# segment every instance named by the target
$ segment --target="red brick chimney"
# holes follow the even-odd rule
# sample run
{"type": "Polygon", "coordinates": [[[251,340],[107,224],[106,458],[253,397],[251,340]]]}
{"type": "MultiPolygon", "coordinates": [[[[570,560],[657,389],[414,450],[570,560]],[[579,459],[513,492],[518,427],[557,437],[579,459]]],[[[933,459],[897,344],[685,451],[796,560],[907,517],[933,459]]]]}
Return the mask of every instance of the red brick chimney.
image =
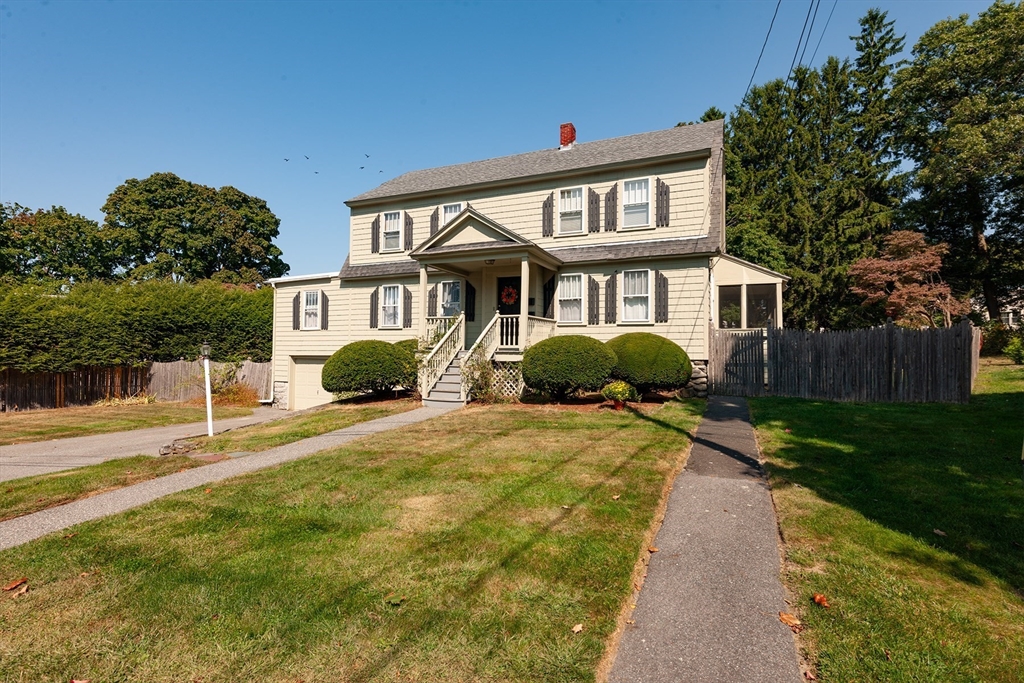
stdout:
{"type": "Polygon", "coordinates": [[[560,149],[568,149],[572,147],[576,139],[576,130],[573,124],[570,122],[561,124],[560,129],[560,149]]]}

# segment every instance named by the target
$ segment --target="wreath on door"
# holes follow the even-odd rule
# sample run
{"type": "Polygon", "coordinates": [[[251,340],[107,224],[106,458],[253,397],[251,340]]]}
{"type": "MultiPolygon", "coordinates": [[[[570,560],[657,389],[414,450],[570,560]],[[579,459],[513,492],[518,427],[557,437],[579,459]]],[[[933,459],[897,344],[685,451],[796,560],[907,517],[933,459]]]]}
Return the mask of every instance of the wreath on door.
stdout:
{"type": "Polygon", "coordinates": [[[500,297],[503,304],[510,306],[516,303],[518,297],[518,292],[516,288],[510,285],[506,285],[503,289],[500,297]]]}

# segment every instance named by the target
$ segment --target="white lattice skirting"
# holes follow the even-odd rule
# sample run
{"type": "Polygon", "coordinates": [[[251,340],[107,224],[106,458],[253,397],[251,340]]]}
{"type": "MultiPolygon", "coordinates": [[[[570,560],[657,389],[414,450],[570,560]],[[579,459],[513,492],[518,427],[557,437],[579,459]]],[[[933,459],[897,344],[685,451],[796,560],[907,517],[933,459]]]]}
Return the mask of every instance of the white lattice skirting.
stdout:
{"type": "Polygon", "coordinates": [[[519,398],[525,387],[522,376],[521,361],[493,361],[494,372],[492,389],[496,395],[507,398],[519,398]]]}

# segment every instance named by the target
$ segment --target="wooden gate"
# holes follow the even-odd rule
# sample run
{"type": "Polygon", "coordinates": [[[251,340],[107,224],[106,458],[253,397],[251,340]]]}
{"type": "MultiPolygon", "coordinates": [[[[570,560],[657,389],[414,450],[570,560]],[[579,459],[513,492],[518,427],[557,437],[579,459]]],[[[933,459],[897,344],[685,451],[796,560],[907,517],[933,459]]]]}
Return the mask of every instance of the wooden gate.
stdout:
{"type": "Polygon", "coordinates": [[[764,330],[755,330],[744,332],[734,332],[711,328],[709,333],[710,347],[708,368],[709,392],[713,394],[739,396],[764,396],[766,392],[765,345],[766,341],[764,330]]]}

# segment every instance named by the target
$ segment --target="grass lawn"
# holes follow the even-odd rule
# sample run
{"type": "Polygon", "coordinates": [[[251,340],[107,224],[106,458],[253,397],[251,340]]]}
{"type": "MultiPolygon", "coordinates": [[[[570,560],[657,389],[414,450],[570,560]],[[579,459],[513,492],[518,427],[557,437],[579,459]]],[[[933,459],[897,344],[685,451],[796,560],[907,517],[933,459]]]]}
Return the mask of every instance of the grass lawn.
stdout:
{"type": "MultiPolygon", "coordinates": [[[[122,406],[89,406],[8,413],[0,413],[0,446],[130,430],[205,421],[206,417],[205,407],[191,407],[176,403],[154,403],[122,406]]],[[[214,407],[214,419],[246,416],[252,414],[252,408],[214,407]]]]}
{"type": "Polygon", "coordinates": [[[750,400],[758,437],[766,456],[785,545],[785,582],[799,601],[797,612],[808,625],[800,639],[822,682],[859,681],[1024,681],[1024,487],[1021,482],[1021,449],[1024,436],[1024,368],[1000,359],[984,360],[978,384],[970,405],[912,404],[846,404],[775,398],[750,400]],[[824,593],[832,606],[827,611],[811,603],[813,593],[824,593]]]}
{"type": "Polygon", "coordinates": [[[393,400],[358,399],[331,404],[313,412],[229,431],[212,437],[192,440],[201,451],[211,453],[244,452],[255,452],[341,429],[359,423],[408,411],[420,407],[420,401],[410,398],[393,400]]]}
{"type": "Polygon", "coordinates": [[[27,514],[51,507],[169,474],[185,469],[200,466],[207,463],[185,456],[155,457],[140,455],[69,470],[23,478],[0,483],[0,521],[27,514]]]}
{"type": "MultiPolygon", "coordinates": [[[[138,456],[55,473],[22,478],[0,484],[0,521],[80,499],[207,463],[186,456],[155,458],[147,456],[138,456]]],[[[258,451],[339,429],[361,422],[407,411],[419,405],[411,399],[333,404],[313,412],[229,431],[213,437],[194,440],[202,451],[213,453],[244,451],[258,451]]]]}
{"type": "Polygon", "coordinates": [[[592,679],[632,587],[632,573],[671,473],[679,467],[704,403],[674,401],[642,413],[532,406],[473,407],[262,472],[169,497],[133,511],[77,527],[71,540],[55,535],[0,553],[0,583],[27,576],[30,592],[16,598],[0,596],[0,680],[65,681],[72,678],[112,681],[587,681],[592,679]]]}

